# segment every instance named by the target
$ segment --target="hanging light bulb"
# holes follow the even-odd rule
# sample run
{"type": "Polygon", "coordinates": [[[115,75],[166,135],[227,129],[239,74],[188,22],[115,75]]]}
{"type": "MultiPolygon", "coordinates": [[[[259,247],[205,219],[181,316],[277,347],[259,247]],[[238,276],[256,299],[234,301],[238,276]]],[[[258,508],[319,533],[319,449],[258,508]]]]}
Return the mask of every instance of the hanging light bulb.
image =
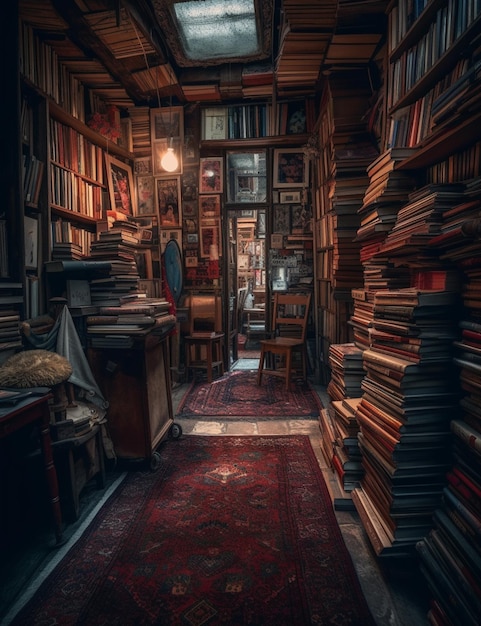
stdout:
{"type": "Polygon", "coordinates": [[[177,169],[179,164],[178,159],[174,151],[173,144],[173,140],[171,136],[170,140],[170,144],[167,150],[164,154],[161,159],[161,165],[164,170],[168,172],[173,172],[177,169]]]}

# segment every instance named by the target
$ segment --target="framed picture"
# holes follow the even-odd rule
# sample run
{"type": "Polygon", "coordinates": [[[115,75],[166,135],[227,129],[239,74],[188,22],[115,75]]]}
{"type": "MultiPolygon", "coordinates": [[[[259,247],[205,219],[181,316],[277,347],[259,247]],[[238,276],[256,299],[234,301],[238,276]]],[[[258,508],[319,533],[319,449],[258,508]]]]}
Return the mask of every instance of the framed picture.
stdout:
{"type": "Polygon", "coordinates": [[[303,151],[297,148],[285,148],[283,149],[274,149],[274,156],[273,186],[278,188],[299,187],[307,187],[308,183],[308,165],[303,151]]]}
{"type": "Polygon", "coordinates": [[[189,200],[189,201],[185,200],[184,196],[182,195],[183,216],[186,217],[196,217],[198,213],[198,208],[197,203],[198,202],[189,200]]]}
{"type": "Polygon", "coordinates": [[[279,249],[283,247],[283,238],[284,236],[280,233],[274,233],[272,234],[271,235],[271,248],[274,249],[279,249]]]}
{"type": "Polygon", "coordinates": [[[200,216],[202,218],[211,218],[220,217],[220,209],[221,205],[220,200],[220,195],[206,195],[200,196],[199,202],[200,216]]]}
{"type": "Polygon", "coordinates": [[[220,227],[220,220],[204,220],[200,225],[200,255],[205,258],[208,258],[212,260],[217,260],[221,252],[220,227]]]}
{"type": "Polygon", "coordinates": [[[254,210],[241,210],[240,215],[241,217],[252,218],[254,217],[254,210]]]}
{"type": "Polygon", "coordinates": [[[150,120],[153,174],[155,176],[169,173],[162,167],[161,160],[170,145],[171,138],[173,148],[179,164],[174,173],[178,174],[182,173],[182,165],[183,145],[184,141],[183,130],[184,123],[183,116],[183,107],[179,106],[172,107],[162,107],[150,110],[150,120]]]}
{"type": "Polygon", "coordinates": [[[198,233],[188,233],[187,236],[187,243],[190,244],[198,244],[199,239],[198,237],[198,233]]]}
{"type": "Polygon", "coordinates": [[[108,178],[107,182],[110,199],[110,209],[128,215],[134,215],[136,212],[134,204],[135,198],[132,169],[129,165],[115,158],[108,154],[105,154],[105,159],[108,178]]]}
{"type": "Polygon", "coordinates": [[[275,205],[273,213],[273,232],[278,233],[284,235],[290,233],[290,223],[291,213],[289,205],[275,205]]]}
{"type": "Polygon", "coordinates": [[[310,208],[303,205],[291,205],[291,228],[299,231],[308,232],[312,230],[312,212],[310,208]]]}
{"type": "Polygon", "coordinates": [[[152,164],[152,160],[151,156],[144,156],[146,157],[141,157],[134,159],[134,171],[135,175],[140,175],[144,176],[153,174],[152,164]]]}
{"type": "Polygon", "coordinates": [[[179,245],[180,249],[182,249],[182,229],[164,229],[160,231],[160,240],[161,252],[164,252],[165,247],[170,240],[175,240],[179,245]]]}
{"type": "Polygon", "coordinates": [[[223,189],[223,164],[222,157],[212,157],[208,158],[200,158],[200,168],[199,191],[201,193],[222,193],[223,189]]]}
{"type": "Polygon", "coordinates": [[[155,201],[154,178],[150,175],[138,175],[136,178],[137,200],[136,205],[136,215],[156,215],[155,201]]]}
{"type": "Polygon", "coordinates": [[[198,258],[199,257],[191,255],[193,256],[184,256],[185,262],[185,266],[188,267],[197,267],[198,265],[198,258]]]}
{"type": "Polygon", "coordinates": [[[176,176],[171,178],[155,178],[156,205],[159,217],[159,224],[161,228],[181,227],[180,194],[180,178],[176,176]]]}
{"type": "Polygon", "coordinates": [[[279,194],[279,202],[284,204],[287,203],[287,204],[300,203],[301,201],[301,191],[280,191],[279,194]]]}
{"type": "Polygon", "coordinates": [[[265,211],[258,211],[257,215],[256,230],[256,236],[259,240],[266,237],[266,215],[265,211]]]}
{"type": "Polygon", "coordinates": [[[163,107],[150,110],[151,141],[154,142],[167,138],[174,137],[183,137],[183,107],[179,106],[175,106],[173,107],[163,107]]]}
{"type": "Polygon", "coordinates": [[[198,188],[199,172],[199,168],[191,169],[193,168],[187,168],[183,171],[182,180],[182,196],[183,200],[189,201],[193,201],[197,200],[198,196],[198,188]]]}

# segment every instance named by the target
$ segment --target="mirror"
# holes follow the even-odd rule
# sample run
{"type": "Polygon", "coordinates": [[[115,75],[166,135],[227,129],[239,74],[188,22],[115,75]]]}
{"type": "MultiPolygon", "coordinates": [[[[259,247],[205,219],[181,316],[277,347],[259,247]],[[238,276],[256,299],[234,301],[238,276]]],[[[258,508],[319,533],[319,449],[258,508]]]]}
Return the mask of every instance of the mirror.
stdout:
{"type": "Polygon", "coordinates": [[[228,152],[226,156],[227,172],[227,202],[244,204],[247,203],[266,203],[267,195],[266,160],[266,151],[254,151],[252,152],[228,152]]]}

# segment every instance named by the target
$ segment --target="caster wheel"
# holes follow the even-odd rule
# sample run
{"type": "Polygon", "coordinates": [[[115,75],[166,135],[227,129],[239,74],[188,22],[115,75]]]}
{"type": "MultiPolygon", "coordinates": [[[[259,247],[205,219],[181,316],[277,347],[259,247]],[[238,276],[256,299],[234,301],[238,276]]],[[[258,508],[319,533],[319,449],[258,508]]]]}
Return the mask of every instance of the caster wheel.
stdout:
{"type": "Polygon", "coordinates": [[[161,462],[161,458],[159,453],[157,452],[153,452],[153,453],[150,460],[150,470],[155,471],[159,469],[161,462]]]}
{"type": "Polygon", "coordinates": [[[170,436],[174,439],[179,439],[182,434],[182,429],[180,425],[176,423],[173,423],[170,428],[170,436]]]}

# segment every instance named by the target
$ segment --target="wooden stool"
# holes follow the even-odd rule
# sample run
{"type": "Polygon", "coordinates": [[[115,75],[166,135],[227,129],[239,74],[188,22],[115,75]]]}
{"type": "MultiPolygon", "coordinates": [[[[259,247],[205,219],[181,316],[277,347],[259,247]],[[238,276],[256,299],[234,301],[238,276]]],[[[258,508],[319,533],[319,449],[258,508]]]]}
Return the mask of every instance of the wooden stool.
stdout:
{"type": "Polygon", "coordinates": [[[224,362],[223,358],[224,346],[224,333],[218,333],[214,332],[204,336],[196,334],[185,337],[185,344],[186,370],[188,376],[189,370],[198,370],[205,371],[209,383],[213,381],[214,370],[218,370],[220,377],[224,372],[224,362]]]}

